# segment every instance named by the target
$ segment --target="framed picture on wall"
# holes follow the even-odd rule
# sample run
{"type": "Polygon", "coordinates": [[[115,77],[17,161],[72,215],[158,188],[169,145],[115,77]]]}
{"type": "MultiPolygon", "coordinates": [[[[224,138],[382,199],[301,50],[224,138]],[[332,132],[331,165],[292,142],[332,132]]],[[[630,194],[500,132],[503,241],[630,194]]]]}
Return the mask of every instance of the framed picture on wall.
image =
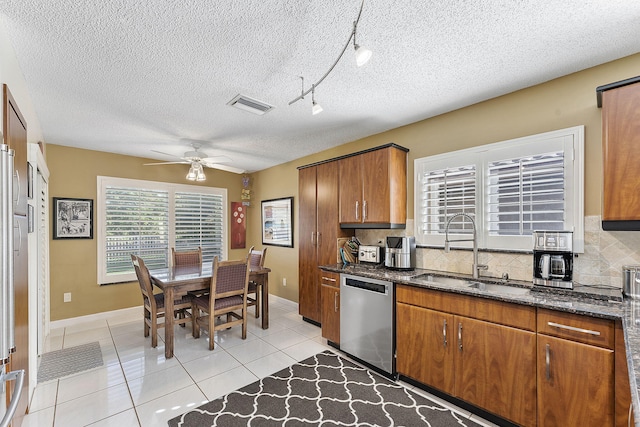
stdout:
{"type": "Polygon", "coordinates": [[[293,248],[293,197],[288,197],[284,198],[261,201],[262,210],[261,222],[262,234],[262,244],[287,247],[293,248]]]}
{"type": "Polygon", "coordinates": [[[53,197],[53,239],[93,239],[93,199],[59,198],[53,197]]]}

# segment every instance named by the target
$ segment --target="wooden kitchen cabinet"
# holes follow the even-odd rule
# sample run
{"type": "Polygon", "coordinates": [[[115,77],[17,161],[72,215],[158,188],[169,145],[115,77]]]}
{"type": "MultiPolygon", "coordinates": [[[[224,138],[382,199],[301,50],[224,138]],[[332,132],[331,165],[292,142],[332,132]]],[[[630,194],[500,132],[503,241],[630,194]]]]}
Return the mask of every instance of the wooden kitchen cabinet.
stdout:
{"type": "Polygon", "coordinates": [[[342,237],[351,237],[354,231],[341,229],[338,220],[338,165],[336,160],[311,166],[299,168],[299,191],[299,313],[306,320],[321,324],[321,272],[318,266],[337,263],[337,238],[342,237]]]}
{"type": "Polygon", "coordinates": [[[339,213],[340,223],[343,228],[404,228],[406,223],[407,187],[407,149],[392,144],[343,158],[338,161],[339,165],[340,186],[339,213]]]}
{"type": "Polygon", "coordinates": [[[537,366],[538,372],[537,392],[538,396],[538,426],[578,425],[583,426],[614,426],[615,403],[614,382],[614,321],[601,319],[538,308],[537,366]]]}
{"type": "Polygon", "coordinates": [[[640,162],[640,109],[640,81],[637,78],[600,87],[597,90],[602,109],[603,178],[603,188],[602,225],[604,230],[640,230],[640,194],[637,190],[640,186],[640,171],[637,166],[640,162]],[[630,80],[637,83],[628,84],[630,80]]]}
{"type": "Polygon", "coordinates": [[[455,395],[454,384],[454,359],[455,341],[452,331],[454,323],[454,316],[449,314],[398,302],[396,310],[396,368],[399,373],[431,386],[451,395],[455,395]]]}
{"type": "Polygon", "coordinates": [[[321,274],[321,290],[322,312],[321,320],[322,326],[322,337],[335,344],[339,345],[340,341],[340,274],[323,271],[321,274]]]}
{"type": "Polygon", "coordinates": [[[461,399],[523,426],[534,426],[536,422],[536,367],[535,363],[536,333],[460,316],[455,316],[455,323],[457,343],[455,374],[455,383],[456,396],[461,399]]]}
{"type": "Polygon", "coordinates": [[[473,404],[506,419],[524,426],[534,426],[536,422],[536,351],[535,308],[463,295],[397,285],[396,292],[397,305],[396,314],[396,366],[399,373],[473,404]]]}

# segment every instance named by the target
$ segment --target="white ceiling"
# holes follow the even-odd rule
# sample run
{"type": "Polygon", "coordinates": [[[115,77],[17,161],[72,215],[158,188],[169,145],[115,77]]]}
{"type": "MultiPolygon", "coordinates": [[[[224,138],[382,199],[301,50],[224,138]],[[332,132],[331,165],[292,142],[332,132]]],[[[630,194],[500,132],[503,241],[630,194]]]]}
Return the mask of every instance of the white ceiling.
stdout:
{"type": "Polygon", "coordinates": [[[256,171],[373,134],[433,116],[639,52],[640,48],[640,0],[366,0],[358,28],[357,42],[373,51],[371,62],[357,69],[352,47],[316,91],[316,100],[325,111],[312,117],[310,95],[292,105],[287,104],[301,93],[300,75],[305,77],[306,89],[329,69],[348,39],[360,6],[360,0],[106,0],[0,0],[0,24],[5,26],[27,84],[46,143],[166,160],[173,158],[150,151],[157,150],[179,156],[188,151],[193,140],[202,144],[202,151],[211,156],[224,155],[234,160],[228,166],[256,171]],[[227,102],[240,93],[276,106],[262,117],[227,106],[227,102]]]}

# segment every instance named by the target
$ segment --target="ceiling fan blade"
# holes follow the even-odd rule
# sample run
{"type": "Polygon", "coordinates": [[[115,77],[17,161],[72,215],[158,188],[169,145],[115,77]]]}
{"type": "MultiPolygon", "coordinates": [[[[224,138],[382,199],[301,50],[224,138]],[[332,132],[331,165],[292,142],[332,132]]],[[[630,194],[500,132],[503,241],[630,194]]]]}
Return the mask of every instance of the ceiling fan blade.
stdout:
{"type": "Polygon", "coordinates": [[[238,168],[221,164],[207,163],[202,162],[201,164],[206,167],[209,168],[217,169],[226,171],[238,174],[241,174],[245,172],[245,170],[238,168]]]}
{"type": "Polygon", "coordinates": [[[157,165],[176,164],[189,164],[189,162],[183,161],[176,161],[174,162],[166,162],[150,163],[146,163],[142,165],[157,165]]]}
{"type": "Polygon", "coordinates": [[[201,162],[213,164],[231,163],[232,159],[226,156],[220,155],[222,156],[216,156],[203,158],[202,157],[201,162]]]}
{"type": "Polygon", "coordinates": [[[150,151],[161,154],[172,157],[182,159],[183,161],[186,160],[182,157],[167,153],[155,150],[150,150],[150,151]]]}

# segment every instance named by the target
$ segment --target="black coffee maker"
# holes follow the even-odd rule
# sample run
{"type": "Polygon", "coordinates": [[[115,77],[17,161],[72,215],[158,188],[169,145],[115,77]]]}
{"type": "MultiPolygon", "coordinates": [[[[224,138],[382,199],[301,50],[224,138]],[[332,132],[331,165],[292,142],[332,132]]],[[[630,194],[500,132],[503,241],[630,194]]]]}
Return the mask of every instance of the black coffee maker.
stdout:
{"type": "Polygon", "coordinates": [[[570,231],[534,231],[533,266],[533,281],[534,285],[569,289],[573,289],[572,275],[573,271],[573,233],[570,231]]]}

